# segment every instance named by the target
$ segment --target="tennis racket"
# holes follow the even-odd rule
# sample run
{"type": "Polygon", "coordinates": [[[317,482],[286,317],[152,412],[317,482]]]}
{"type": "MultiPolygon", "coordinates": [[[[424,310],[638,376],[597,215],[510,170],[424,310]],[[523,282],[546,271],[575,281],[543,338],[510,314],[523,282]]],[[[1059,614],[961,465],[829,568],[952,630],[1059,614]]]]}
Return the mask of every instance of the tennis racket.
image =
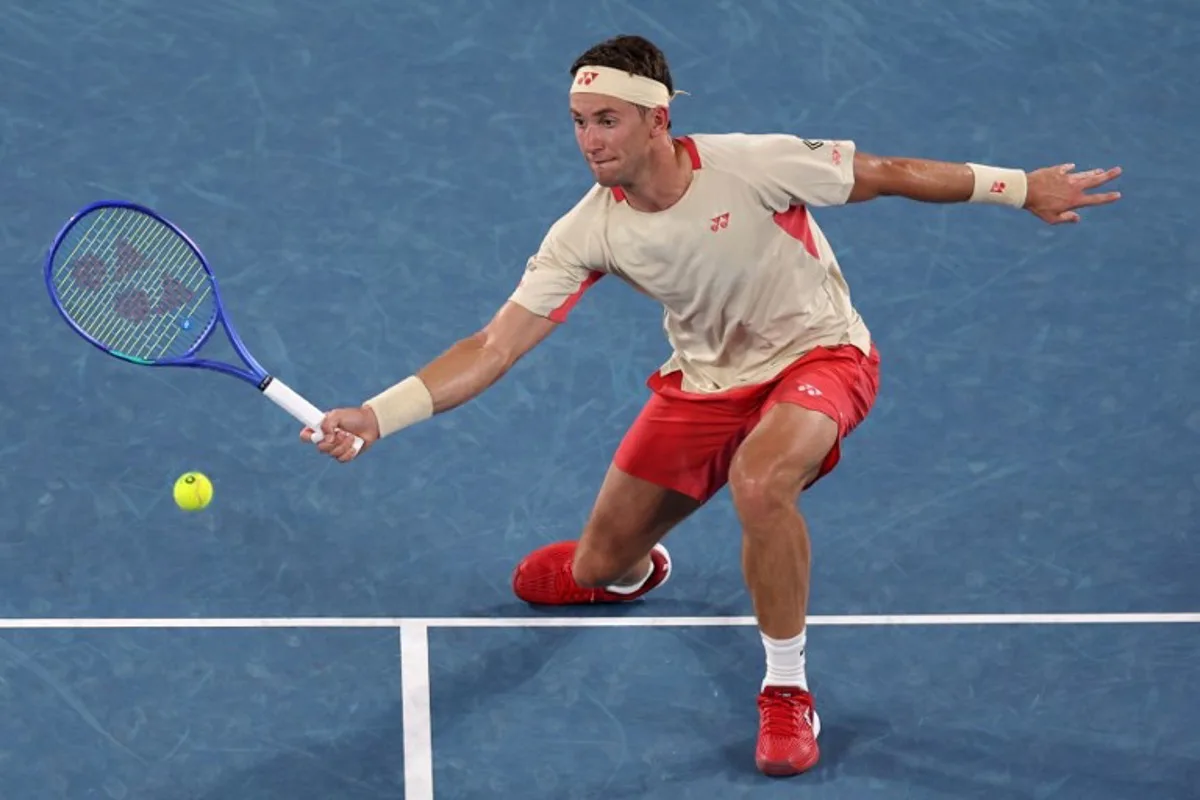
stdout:
{"type": "MultiPolygon", "coordinates": [[[[256,387],[264,395],[314,432],[313,442],[323,439],[320,427],[324,413],[260,365],[246,348],[224,309],[215,277],[202,252],[180,228],[146,206],[120,201],[102,201],[86,206],[71,217],[55,237],[45,262],[45,279],[53,304],[73,330],[101,351],[135,365],[201,368],[236,377],[256,387]],[[241,360],[242,366],[200,357],[196,354],[212,336],[219,322],[241,360]]],[[[355,437],[355,453],[362,447],[362,439],[355,437]]]]}

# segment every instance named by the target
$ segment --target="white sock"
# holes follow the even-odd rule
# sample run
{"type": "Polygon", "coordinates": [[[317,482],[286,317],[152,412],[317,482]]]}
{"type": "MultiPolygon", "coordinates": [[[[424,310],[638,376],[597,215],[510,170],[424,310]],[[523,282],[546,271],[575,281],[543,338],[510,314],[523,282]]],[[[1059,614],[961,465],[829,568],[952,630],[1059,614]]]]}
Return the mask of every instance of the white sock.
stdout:
{"type": "Polygon", "coordinates": [[[654,573],[654,564],[651,560],[647,574],[641,579],[635,583],[627,585],[610,585],[605,587],[607,591],[622,595],[631,594],[641,589],[644,585],[654,573]]]}
{"type": "Polygon", "coordinates": [[[766,673],[761,686],[797,686],[806,692],[808,688],[805,668],[806,664],[806,630],[795,637],[783,640],[773,639],[761,634],[766,656],[766,673]]]}

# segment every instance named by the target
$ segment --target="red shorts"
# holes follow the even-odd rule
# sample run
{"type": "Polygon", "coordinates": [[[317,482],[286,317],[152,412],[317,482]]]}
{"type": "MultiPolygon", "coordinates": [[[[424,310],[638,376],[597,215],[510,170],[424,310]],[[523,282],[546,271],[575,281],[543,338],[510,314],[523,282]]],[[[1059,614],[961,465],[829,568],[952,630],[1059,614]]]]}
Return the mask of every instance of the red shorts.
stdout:
{"type": "Polygon", "coordinates": [[[665,377],[655,372],[646,383],[654,392],[622,441],[614,457],[614,465],[629,474],[706,502],[725,485],[735,451],[765,413],[776,403],[785,402],[823,413],[838,423],[838,439],[824,460],[818,478],[830,472],[840,460],[840,441],[864,420],[875,402],[879,384],[879,353],[873,345],[869,357],[852,345],[811,350],[769,382],[713,394],[690,394],[680,390],[682,375],[677,371],[665,377]]]}

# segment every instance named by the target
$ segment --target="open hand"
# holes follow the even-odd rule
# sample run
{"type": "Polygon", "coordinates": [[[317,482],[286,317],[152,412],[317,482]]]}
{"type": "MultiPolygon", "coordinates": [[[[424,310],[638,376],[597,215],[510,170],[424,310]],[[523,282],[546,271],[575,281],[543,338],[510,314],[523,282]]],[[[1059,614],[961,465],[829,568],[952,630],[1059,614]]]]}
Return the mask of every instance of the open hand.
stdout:
{"type": "Polygon", "coordinates": [[[1121,175],[1122,171],[1120,167],[1073,172],[1075,164],[1065,164],[1036,170],[1028,174],[1025,208],[1048,224],[1077,223],[1082,219],[1075,209],[1113,203],[1122,196],[1117,191],[1087,194],[1088,190],[1104,185],[1121,175]]]}
{"type": "MultiPolygon", "coordinates": [[[[318,450],[344,463],[350,461],[358,455],[353,448],[355,434],[364,441],[359,453],[364,452],[379,438],[378,422],[373,411],[369,407],[359,407],[334,409],[326,413],[321,425],[323,439],[316,445],[318,450]]],[[[306,426],[300,433],[301,441],[311,442],[313,430],[306,426]]]]}

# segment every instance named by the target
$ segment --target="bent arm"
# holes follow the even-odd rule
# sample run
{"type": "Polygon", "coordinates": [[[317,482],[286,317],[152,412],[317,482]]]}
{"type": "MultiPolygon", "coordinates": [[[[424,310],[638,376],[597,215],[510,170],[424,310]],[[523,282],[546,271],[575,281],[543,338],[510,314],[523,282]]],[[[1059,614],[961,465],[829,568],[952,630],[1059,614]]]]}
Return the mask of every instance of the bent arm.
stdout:
{"type": "Polygon", "coordinates": [[[559,323],[536,314],[511,301],[506,302],[488,324],[480,331],[459,341],[416,373],[365,402],[363,406],[374,414],[382,438],[405,427],[461,405],[478,396],[495,383],[522,357],[547,337],[559,323]]]}
{"type": "Polygon", "coordinates": [[[901,197],[927,203],[949,203],[974,202],[1022,207],[1026,201],[1027,177],[1024,171],[966,163],[956,163],[917,158],[889,157],[856,152],[854,158],[854,184],[847,203],[861,202],[885,196],[901,197]]]}

